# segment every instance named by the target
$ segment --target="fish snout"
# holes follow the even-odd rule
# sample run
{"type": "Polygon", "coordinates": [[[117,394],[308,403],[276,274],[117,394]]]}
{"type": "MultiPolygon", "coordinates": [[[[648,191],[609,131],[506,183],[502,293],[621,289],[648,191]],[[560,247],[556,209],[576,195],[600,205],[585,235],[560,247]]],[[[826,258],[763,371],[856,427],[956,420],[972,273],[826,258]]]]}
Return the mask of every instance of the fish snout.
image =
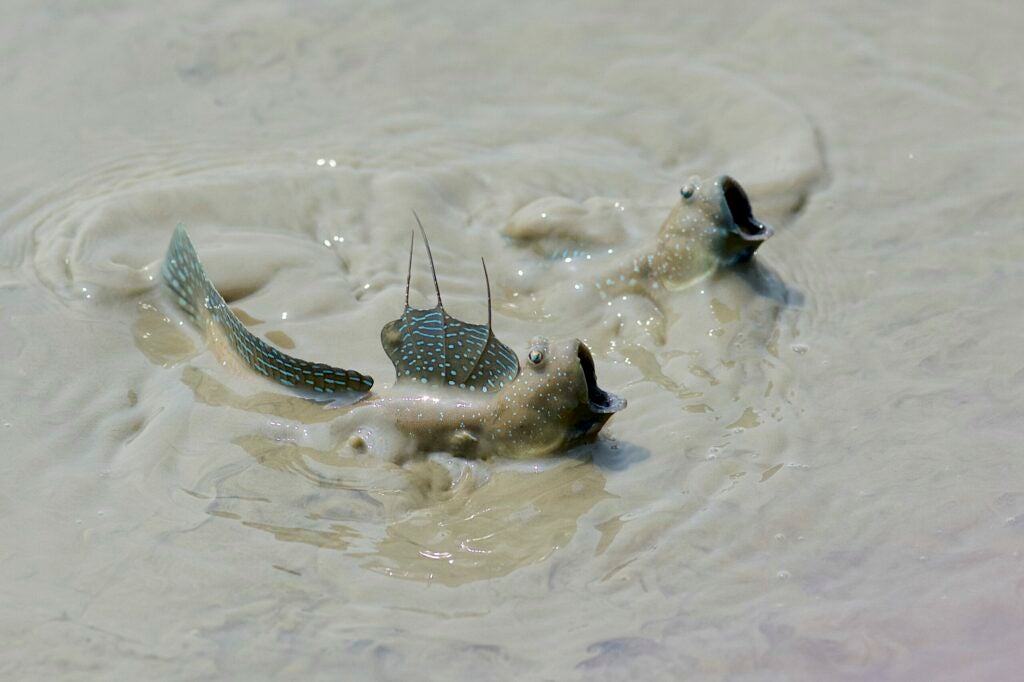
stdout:
{"type": "Polygon", "coordinates": [[[745,191],[739,183],[729,176],[721,176],[716,183],[721,188],[723,211],[730,220],[730,231],[747,241],[765,241],[774,234],[774,228],[754,217],[749,199],[745,191]]]}
{"type": "Polygon", "coordinates": [[[591,354],[587,346],[579,340],[575,340],[576,353],[586,386],[586,401],[590,412],[596,415],[606,415],[605,420],[615,413],[625,408],[627,403],[625,399],[600,388],[597,383],[595,365],[591,354]]]}
{"type": "Polygon", "coordinates": [[[728,264],[748,261],[763,242],[770,238],[774,233],[774,228],[754,216],[748,196],[740,184],[729,176],[722,176],[714,183],[720,192],[720,204],[727,234],[724,246],[724,261],[728,264]]]}

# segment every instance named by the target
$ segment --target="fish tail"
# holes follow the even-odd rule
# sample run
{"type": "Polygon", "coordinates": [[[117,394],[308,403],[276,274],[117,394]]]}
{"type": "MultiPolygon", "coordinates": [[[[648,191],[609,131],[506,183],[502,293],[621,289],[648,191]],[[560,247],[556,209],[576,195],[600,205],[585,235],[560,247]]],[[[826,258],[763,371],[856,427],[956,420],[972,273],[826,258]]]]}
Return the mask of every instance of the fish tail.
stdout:
{"type": "Polygon", "coordinates": [[[208,278],[192,243],[183,226],[177,225],[173,235],[162,268],[164,280],[175,295],[177,303],[196,324],[205,328],[211,324],[218,326],[231,349],[253,370],[288,387],[329,397],[348,392],[365,393],[373,386],[373,379],[358,372],[306,361],[285,354],[258,338],[243,325],[208,278]]]}
{"type": "Polygon", "coordinates": [[[224,301],[209,281],[192,243],[182,225],[178,225],[175,229],[162,268],[164,280],[177,297],[177,303],[197,325],[202,323],[201,312],[208,307],[208,302],[224,301]]]}

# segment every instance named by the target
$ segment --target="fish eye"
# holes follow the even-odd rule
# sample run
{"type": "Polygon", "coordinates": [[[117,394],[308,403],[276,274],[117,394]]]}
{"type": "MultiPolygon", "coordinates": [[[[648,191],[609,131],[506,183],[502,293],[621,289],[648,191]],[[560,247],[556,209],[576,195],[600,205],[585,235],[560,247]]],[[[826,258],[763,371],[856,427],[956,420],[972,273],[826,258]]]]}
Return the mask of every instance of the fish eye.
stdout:
{"type": "Polygon", "coordinates": [[[536,365],[542,362],[544,358],[544,354],[541,350],[533,349],[528,354],[528,358],[530,362],[536,365]]]}
{"type": "Polygon", "coordinates": [[[683,186],[680,191],[681,196],[685,199],[690,199],[695,194],[696,190],[696,186],[691,182],[689,182],[683,186]]]}

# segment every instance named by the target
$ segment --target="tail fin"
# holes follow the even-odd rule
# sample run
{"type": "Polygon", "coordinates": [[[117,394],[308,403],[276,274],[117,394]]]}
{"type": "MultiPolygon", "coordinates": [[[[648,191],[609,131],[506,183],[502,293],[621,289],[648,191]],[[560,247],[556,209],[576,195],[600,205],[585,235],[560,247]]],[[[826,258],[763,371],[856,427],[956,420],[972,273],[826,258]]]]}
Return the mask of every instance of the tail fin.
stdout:
{"type": "Polygon", "coordinates": [[[362,393],[369,391],[373,384],[372,378],[351,370],[340,369],[320,363],[312,363],[284,354],[252,334],[239,320],[207,277],[184,227],[180,225],[175,229],[162,269],[164,279],[176,296],[179,306],[201,327],[211,324],[218,325],[230,346],[253,370],[286,386],[327,396],[342,394],[347,392],[362,393]]]}

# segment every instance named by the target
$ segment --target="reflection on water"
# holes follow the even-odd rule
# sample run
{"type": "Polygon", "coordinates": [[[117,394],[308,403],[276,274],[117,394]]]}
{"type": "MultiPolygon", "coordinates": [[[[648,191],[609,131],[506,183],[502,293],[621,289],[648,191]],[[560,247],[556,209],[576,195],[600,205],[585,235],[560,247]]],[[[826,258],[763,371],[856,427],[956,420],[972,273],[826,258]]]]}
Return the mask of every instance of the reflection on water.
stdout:
{"type": "Polygon", "coordinates": [[[178,364],[196,353],[197,349],[189,336],[179,328],[180,322],[162,313],[153,304],[142,302],[138,304],[137,316],[132,328],[135,344],[152,363],[164,367],[170,367],[178,364]]]}
{"type": "MultiPolygon", "coordinates": [[[[208,513],[237,520],[248,527],[270,533],[279,540],[347,552],[360,565],[385,575],[452,586],[500,576],[545,559],[574,538],[579,518],[608,495],[602,471],[588,461],[573,459],[525,468],[486,462],[467,463],[450,459],[425,461],[398,466],[368,457],[350,457],[252,435],[235,440],[260,466],[272,470],[277,476],[254,475],[248,468],[231,467],[202,483],[217,489],[217,496],[209,501],[208,513]],[[284,480],[289,476],[301,477],[306,486],[284,480]]],[[[621,526],[603,526],[598,552],[603,552],[621,526]]]]}
{"type": "Polygon", "coordinates": [[[392,576],[452,585],[505,575],[521,567],[544,560],[571,540],[576,532],[578,518],[606,497],[604,474],[587,462],[568,461],[546,470],[525,472],[507,470],[494,472],[484,484],[478,484],[466,475],[456,482],[446,499],[437,504],[414,511],[387,526],[385,539],[378,544],[377,553],[364,564],[373,570],[392,576]]]}
{"type": "Polygon", "coordinates": [[[265,336],[271,343],[281,349],[290,350],[295,348],[295,342],[284,331],[278,330],[271,330],[266,333],[265,336]]]}
{"type": "Polygon", "coordinates": [[[191,366],[183,368],[182,381],[193,390],[197,400],[212,406],[230,406],[249,412],[280,417],[308,424],[327,422],[337,416],[336,408],[330,405],[270,390],[257,392],[250,395],[242,395],[232,390],[203,370],[191,366]]]}

